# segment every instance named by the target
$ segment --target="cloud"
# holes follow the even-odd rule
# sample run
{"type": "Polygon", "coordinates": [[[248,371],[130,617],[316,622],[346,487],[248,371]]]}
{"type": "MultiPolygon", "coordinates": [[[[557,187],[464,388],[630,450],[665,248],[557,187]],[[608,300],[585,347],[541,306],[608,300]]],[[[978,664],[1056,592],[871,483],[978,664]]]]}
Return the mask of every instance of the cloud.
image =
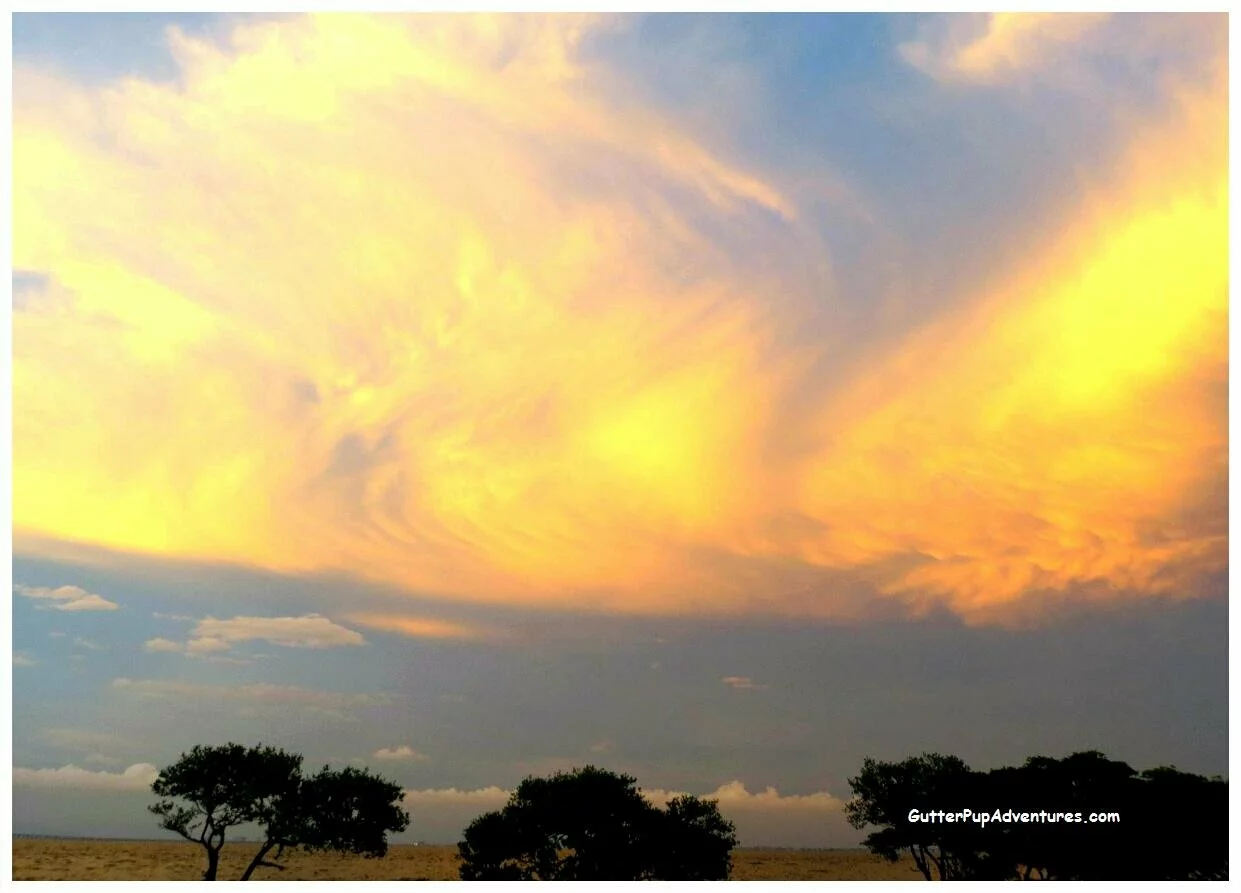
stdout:
{"type": "Polygon", "coordinates": [[[37,665],[37,661],[30,657],[20,652],[14,651],[12,658],[12,665],[28,667],[37,665]]]}
{"type": "Polygon", "coordinates": [[[261,617],[239,616],[226,620],[219,620],[209,617],[199,621],[192,632],[187,648],[193,649],[197,641],[199,650],[219,650],[233,642],[259,640],[287,647],[316,648],[330,648],[365,644],[364,638],[357,632],[338,625],[318,613],[296,617],[261,617]]]}
{"type": "Polygon", "coordinates": [[[899,53],[910,64],[937,78],[989,81],[1011,76],[1022,71],[1044,66],[1066,45],[1071,47],[1111,17],[1111,13],[975,13],[937,17],[926,27],[920,39],[900,45],[899,53]]]}
{"type": "Polygon", "coordinates": [[[1062,230],[1053,248],[1036,254],[979,298],[907,340],[822,407],[817,417],[832,446],[807,465],[801,506],[826,527],[810,560],[830,565],[868,567],[882,590],[924,610],[938,603],[976,623],[1036,618],[1043,595],[1073,593],[1075,602],[1112,601],[1136,593],[1184,596],[1205,591],[1204,580],[1227,566],[1226,460],[1227,300],[1228,293],[1226,115],[1221,80],[1207,89],[1184,88],[1169,119],[1146,127],[1107,176],[1083,194],[1081,216],[1062,230]]]}
{"type": "MultiPolygon", "coordinates": [[[[786,845],[791,841],[798,841],[798,845],[813,847],[836,845],[850,834],[843,812],[844,802],[826,791],[817,791],[806,794],[781,794],[777,788],[769,786],[760,791],[750,792],[741,780],[733,780],[721,785],[713,791],[698,796],[718,801],[721,813],[735,824],[742,846],[786,845]]],[[[660,806],[684,792],[648,789],[641,792],[650,801],[660,806]]]]}
{"type": "Polygon", "coordinates": [[[201,637],[188,640],[185,645],[185,652],[190,655],[198,655],[227,650],[231,647],[227,642],[219,638],[211,637],[201,637]]]}
{"type": "Polygon", "coordinates": [[[73,612],[85,611],[116,610],[119,606],[115,603],[97,594],[90,593],[76,586],[67,585],[54,588],[46,587],[34,587],[15,583],[13,591],[27,598],[51,601],[54,609],[73,612]]]}
{"type": "MultiPolygon", "coordinates": [[[[802,813],[838,813],[843,807],[842,801],[824,791],[801,795],[783,795],[775,788],[770,786],[761,791],[750,793],[742,782],[734,780],[721,785],[716,790],[698,796],[719,801],[722,810],[783,811],[802,813]]],[[[406,803],[427,808],[464,803],[476,804],[481,809],[502,807],[512,793],[496,785],[472,790],[444,789],[406,790],[406,803]]],[[[657,789],[642,789],[642,795],[652,802],[661,805],[673,798],[683,796],[686,792],[657,789]]]]}
{"type": "Polygon", "coordinates": [[[137,763],[118,773],[87,770],[71,764],[58,768],[33,769],[14,766],[12,778],[14,786],[115,791],[148,791],[160,771],[150,763],[137,763]]]}
{"type": "Polygon", "coordinates": [[[79,729],[58,727],[46,729],[42,734],[43,739],[51,746],[90,753],[105,750],[125,750],[135,743],[114,732],[96,729],[79,729]]]}
{"type": "Polygon", "coordinates": [[[427,759],[425,755],[418,752],[406,745],[401,745],[395,748],[380,748],[373,754],[374,758],[387,761],[419,761],[427,759]]]}
{"type": "Polygon", "coordinates": [[[191,639],[183,643],[159,637],[144,642],[144,650],[157,653],[180,653],[194,657],[208,655],[218,652],[229,650],[231,646],[222,640],[210,637],[191,639]]]}
{"type": "Polygon", "coordinates": [[[75,637],[73,641],[75,645],[92,651],[105,650],[107,646],[104,646],[85,637],[75,637]]]}
{"type": "MultiPolygon", "coordinates": [[[[775,787],[768,786],[764,790],[750,793],[742,781],[734,780],[721,785],[714,792],[698,795],[703,798],[719,801],[721,811],[727,814],[735,810],[769,812],[773,811],[807,813],[837,813],[843,809],[843,801],[825,791],[820,791],[802,795],[781,795],[775,787]]],[[[675,797],[682,796],[686,793],[656,789],[643,789],[642,794],[653,803],[664,804],[675,797]]]]}
{"type": "MultiPolygon", "coordinates": [[[[14,266],[36,274],[14,316],[14,536],[18,548],[56,541],[297,572],[347,573],[444,599],[611,612],[846,617],[949,609],[973,623],[1036,622],[1045,604],[1197,596],[1226,562],[1227,201],[1225,40],[1217,18],[935,18],[912,57],[934,73],[1002,85],[1015,76],[1123,67],[1135,87],[1117,89],[1110,75],[1063,101],[1108,108],[1117,145],[1013,261],[966,260],[965,293],[930,294],[939,315],[856,350],[857,362],[833,366],[875,296],[839,293],[832,251],[777,170],[742,164],[729,146],[693,136],[681,121],[605,89],[623,78],[591,50],[616,22],[605,17],[306,17],[240,21],[219,41],[170,32],[178,79],[83,85],[21,65],[14,73],[14,266]]],[[[200,623],[193,638],[234,644],[282,622],[281,644],[361,644],[360,635],[319,618],[235,618],[200,623]]],[[[417,636],[463,636],[455,624],[392,613],[367,615],[372,626],[417,636]]],[[[932,249],[960,254],[940,233],[922,233],[932,249]]],[[[1025,211],[995,207],[998,224],[1025,211]]]]}
{"type": "MultiPolygon", "coordinates": [[[[742,782],[736,780],[720,785],[716,790],[699,796],[718,800],[721,812],[736,824],[743,845],[775,844],[795,840],[806,846],[824,846],[851,835],[844,819],[842,801],[824,791],[798,795],[781,793],[773,786],[751,793],[742,782]]],[[[457,788],[405,790],[404,805],[415,813],[425,815],[427,823],[448,839],[481,813],[503,808],[512,793],[499,785],[467,790],[457,788]]],[[[645,789],[641,793],[651,802],[660,806],[685,792],[645,789]]]]}
{"type": "Polygon", "coordinates": [[[476,627],[435,619],[400,615],[363,613],[347,615],[346,619],[354,623],[387,632],[393,632],[415,638],[477,639],[491,636],[492,634],[476,627]]]}
{"type": "Polygon", "coordinates": [[[335,718],[345,718],[351,709],[381,706],[390,702],[390,696],[380,694],[335,692],[271,683],[250,683],[238,686],[215,685],[174,680],[134,679],[120,677],[112,680],[111,687],[118,692],[154,699],[170,699],[184,703],[199,702],[239,702],[247,714],[277,710],[314,713],[335,718]]]}
{"type": "Polygon", "coordinates": [[[298,617],[260,617],[238,616],[224,621],[209,617],[198,621],[186,642],[182,643],[160,637],[146,641],[144,649],[153,652],[179,652],[194,657],[209,655],[230,650],[233,643],[259,640],[282,646],[320,649],[365,644],[364,638],[357,632],[338,625],[322,615],[312,614],[298,617]]]}
{"type": "Polygon", "coordinates": [[[634,548],[652,532],[697,539],[716,519],[741,513],[747,488],[729,481],[726,455],[749,452],[752,424],[780,370],[758,368],[765,327],[757,280],[770,274],[725,257],[690,222],[703,214],[735,222],[733,235],[783,251],[793,207],[772,185],[715,157],[655,113],[609,107],[578,88],[589,72],[574,59],[583,33],[607,25],[590,19],[313,17],[240,26],[225,46],[174,37],[186,92],[135,81],[106,96],[24,70],[21,251],[59,287],[31,303],[22,332],[22,406],[63,406],[97,431],[113,427],[45,366],[56,339],[76,343],[73,379],[96,375],[110,400],[141,399],[163,439],[117,430],[111,451],[91,461],[62,439],[54,457],[33,425],[19,426],[19,529],[145,553],[205,555],[285,570],[340,569],[475,599],[539,591],[562,603],[599,580],[656,575],[677,567],[676,549],[634,548]],[[146,185],[114,196],[136,219],[163,220],[164,246],[145,258],[98,243],[78,217],[102,198],[65,188],[60,163],[146,185]],[[116,107],[120,151],[99,151],[70,118],[46,114],[54,98],[116,107]],[[257,212],[284,208],[282,231],[238,240],[236,212],[208,182],[225,182],[257,212]],[[56,508],[66,467],[113,490],[105,508],[80,487],[72,520],[56,508]],[[426,144],[411,157],[406,134],[432,120],[447,143],[426,144]],[[167,499],[155,452],[164,452],[180,498],[167,499]],[[264,310],[237,300],[241,281],[265,291],[264,310]],[[258,176],[254,157],[303,158],[258,176]],[[190,393],[197,421],[175,420],[190,393]],[[359,296],[344,322],[339,295],[359,296]],[[123,363],[98,367],[110,349],[122,352],[123,363]],[[162,162],[137,166],[130,149],[162,162]],[[185,201],[164,202],[173,180],[185,201]]]}
{"type": "Polygon", "coordinates": [[[510,796],[510,792],[496,786],[461,791],[455,787],[439,789],[406,790],[404,804],[411,809],[419,808],[429,810],[466,806],[473,810],[484,811],[502,808],[510,796]]]}
{"type": "Polygon", "coordinates": [[[721,682],[736,690],[762,690],[766,688],[766,685],[756,684],[750,677],[738,676],[727,676],[721,678],[721,682]]]}

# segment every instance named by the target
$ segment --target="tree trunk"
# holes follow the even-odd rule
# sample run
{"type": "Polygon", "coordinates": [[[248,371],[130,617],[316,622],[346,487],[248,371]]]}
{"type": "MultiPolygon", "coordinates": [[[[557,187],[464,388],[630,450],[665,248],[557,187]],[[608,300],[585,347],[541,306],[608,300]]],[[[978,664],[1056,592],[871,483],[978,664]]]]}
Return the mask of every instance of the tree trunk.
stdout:
{"type": "Polygon", "coordinates": [[[910,851],[918,868],[928,881],[933,880],[924,850],[915,844],[910,846],[910,851]]]}
{"type": "Polygon", "coordinates": [[[275,845],[274,841],[268,841],[264,842],[250,863],[239,880],[245,881],[250,879],[254,870],[262,864],[265,856],[275,845]]]}
{"type": "Polygon", "coordinates": [[[219,856],[219,847],[214,848],[207,844],[204,845],[207,851],[208,864],[203,876],[203,881],[216,881],[217,875],[219,856]]]}

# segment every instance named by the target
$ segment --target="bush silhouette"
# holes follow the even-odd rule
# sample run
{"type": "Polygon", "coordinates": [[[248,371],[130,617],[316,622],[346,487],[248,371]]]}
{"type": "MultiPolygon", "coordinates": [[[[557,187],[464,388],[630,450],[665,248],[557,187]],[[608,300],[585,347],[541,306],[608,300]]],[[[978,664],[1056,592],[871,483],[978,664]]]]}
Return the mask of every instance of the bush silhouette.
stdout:
{"type": "Polygon", "coordinates": [[[196,746],[160,773],[151,788],[163,800],[148,808],[161,819],[160,826],[204,847],[208,859],[203,880],[216,880],[219,856],[229,828],[255,822],[265,831],[262,844],[240,879],[247,881],[258,867],[285,868],[278,861],[287,849],[331,850],[377,857],[387,854],[387,833],[406,830],[410,816],[398,806],[404,795],[399,786],[363,770],[348,768],[338,771],[326,766],[313,777],[302,776],[302,756],[262,745],[249,748],[233,743],[220,746],[196,746]],[[266,857],[275,848],[276,854],[269,862],[266,857]]]}
{"type": "Polygon", "coordinates": [[[461,859],[460,876],[465,880],[726,880],[731,870],[731,851],[737,844],[733,825],[719,813],[717,802],[689,796],[677,797],[663,810],[641,796],[634,778],[589,766],[545,778],[529,777],[523,780],[502,810],[486,813],[470,824],[459,847],[461,859]]]}

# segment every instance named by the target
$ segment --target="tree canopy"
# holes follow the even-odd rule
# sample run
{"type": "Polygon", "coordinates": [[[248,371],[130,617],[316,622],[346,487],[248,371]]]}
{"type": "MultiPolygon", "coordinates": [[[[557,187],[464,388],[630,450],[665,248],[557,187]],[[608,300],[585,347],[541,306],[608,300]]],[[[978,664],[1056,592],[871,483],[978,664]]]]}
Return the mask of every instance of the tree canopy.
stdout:
{"type": "Polygon", "coordinates": [[[221,746],[196,746],[160,773],[151,788],[162,799],[149,809],[161,819],[160,826],[204,847],[208,859],[203,880],[216,880],[220,852],[230,828],[252,822],[263,828],[264,840],[240,879],[247,881],[258,867],[284,868],[278,861],[286,850],[299,847],[308,850],[331,850],[377,857],[387,854],[387,833],[406,830],[410,817],[399,805],[404,796],[399,786],[365,770],[350,767],[336,771],[327,766],[311,777],[303,775],[301,755],[262,745],[248,748],[231,742],[221,746]],[[273,849],[277,851],[271,860],[266,859],[273,849]]]}
{"type": "Polygon", "coordinates": [[[1227,783],[1219,778],[1206,778],[1165,767],[1139,772],[1094,750],[1061,758],[1031,757],[1021,766],[974,772],[959,758],[929,753],[893,764],[867,758],[858,776],[849,781],[854,796],[846,805],[846,817],[856,828],[877,827],[863,842],[873,852],[893,861],[907,850],[926,879],[1170,880],[1227,878],[1227,783]]]}
{"type": "Polygon", "coordinates": [[[522,781],[502,810],[485,813],[469,825],[459,846],[462,880],[726,880],[731,870],[731,851],[737,844],[733,824],[720,815],[717,802],[690,796],[679,796],[662,809],[643,798],[634,778],[589,766],[544,778],[529,777],[522,781]]]}

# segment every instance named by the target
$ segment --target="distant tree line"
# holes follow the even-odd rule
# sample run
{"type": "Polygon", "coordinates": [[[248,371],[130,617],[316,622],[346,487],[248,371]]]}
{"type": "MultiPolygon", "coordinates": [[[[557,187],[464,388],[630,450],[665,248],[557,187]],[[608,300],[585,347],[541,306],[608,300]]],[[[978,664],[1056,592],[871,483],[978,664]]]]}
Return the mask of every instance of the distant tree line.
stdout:
{"type": "Polygon", "coordinates": [[[1031,757],[1021,766],[974,772],[958,757],[927,753],[895,764],[867,758],[858,776],[848,780],[854,797],[846,804],[846,817],[855,828],[878,827],[863,841],[869,850],[893,861],[907,851],[927,879],[1147,880],[1228,879],[1228,783],[1164,767],[1139,772],[1094,750],[1059,758],[1031,757]],[[1105,820],[1090,822],[1093,813],[1105,820]]]}

